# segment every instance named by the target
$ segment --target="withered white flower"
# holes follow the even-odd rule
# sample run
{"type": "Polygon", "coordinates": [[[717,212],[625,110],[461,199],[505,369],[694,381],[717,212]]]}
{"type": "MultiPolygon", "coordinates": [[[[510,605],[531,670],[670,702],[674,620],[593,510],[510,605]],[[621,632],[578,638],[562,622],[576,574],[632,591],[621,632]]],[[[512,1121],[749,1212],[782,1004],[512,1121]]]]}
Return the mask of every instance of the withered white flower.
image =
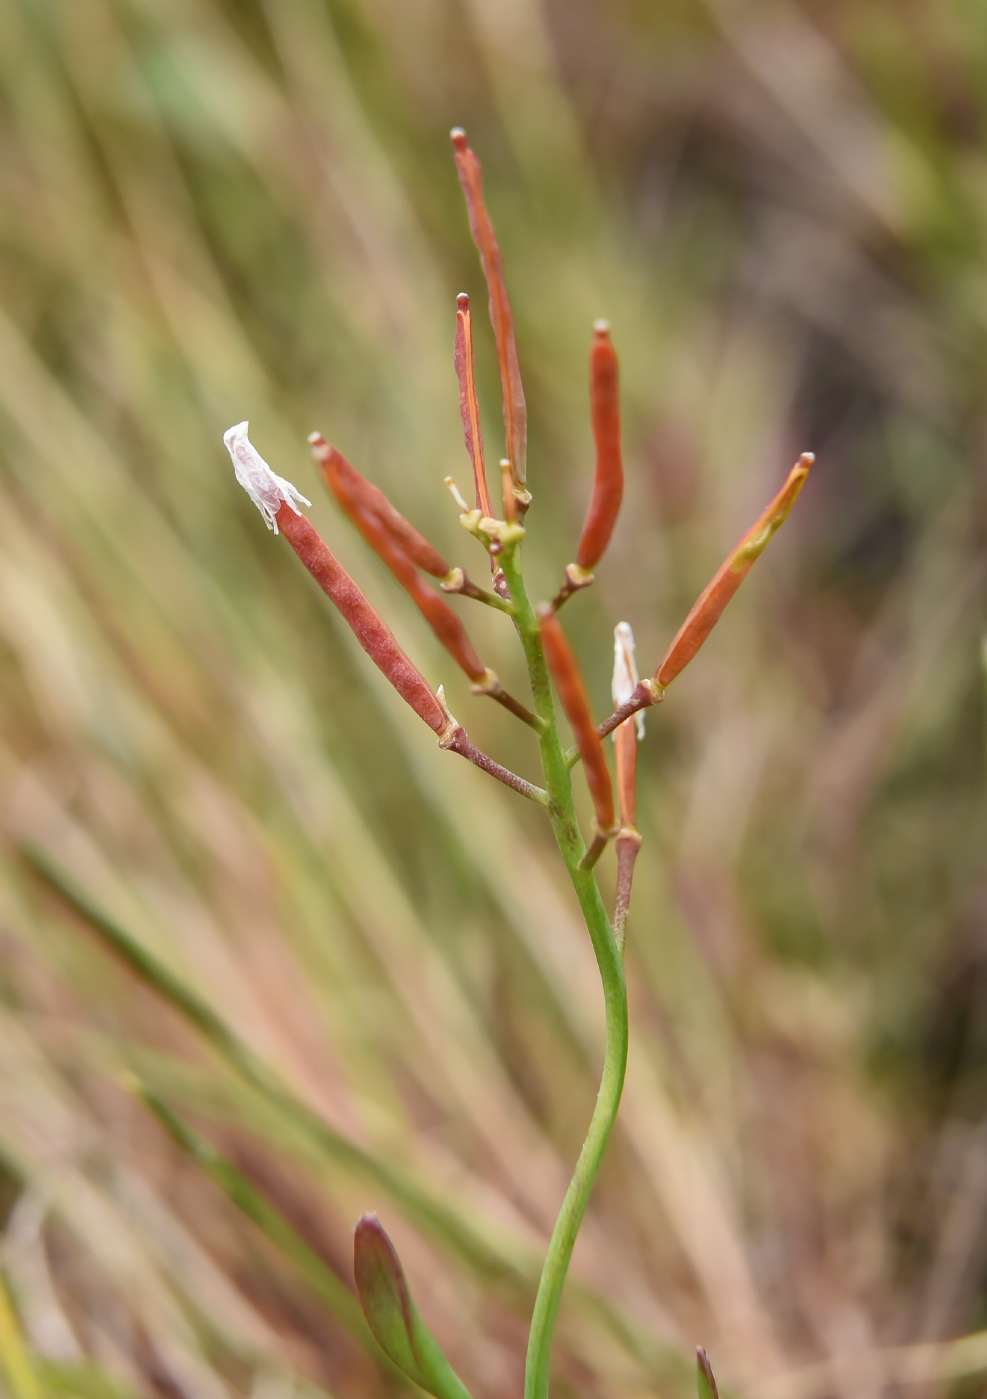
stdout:
{"type": "Polygon", "coordinates": [[[236,479],[260,511],[269,529],[278,534],[276,515],[282,503],[286,503],[296,514],[301,514],[296,501],[307,506],[312,505],[292,484],[274,472],[249,441],[247,420],[227,429],[223,439],[233,462],[236,479]]]}
{"type": "MultiPolygon", "coordinates": [[[[639,681],[635,657],[635,642],[631,626],[625,622],[619,622],[614,630],[614,664],[612,684],[612,696],[615,709],[619,708],[630,699],[639,681]]],[[[638,738],[643,739],[645,731],[643,711],[639,711],[634,715],[638,738]]]]}

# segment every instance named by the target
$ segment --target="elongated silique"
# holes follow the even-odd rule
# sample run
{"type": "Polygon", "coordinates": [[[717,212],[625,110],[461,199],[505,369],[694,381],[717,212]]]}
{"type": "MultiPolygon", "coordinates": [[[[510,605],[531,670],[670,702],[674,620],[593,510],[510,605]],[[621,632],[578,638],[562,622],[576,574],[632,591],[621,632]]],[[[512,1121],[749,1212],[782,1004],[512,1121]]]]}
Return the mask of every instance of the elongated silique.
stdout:
{"type": "Polygon", "coordinates": [[[591,572],[601,560],[609,544],[622,504],[624,484],[619,397],[618,362],[606,322],[598,321],[594,327],[594,339],[590,355],[590,393],[591,417],[596,447],[596,464],[592,491],[577,550],[576,565],[585,573],[591,572]]]}

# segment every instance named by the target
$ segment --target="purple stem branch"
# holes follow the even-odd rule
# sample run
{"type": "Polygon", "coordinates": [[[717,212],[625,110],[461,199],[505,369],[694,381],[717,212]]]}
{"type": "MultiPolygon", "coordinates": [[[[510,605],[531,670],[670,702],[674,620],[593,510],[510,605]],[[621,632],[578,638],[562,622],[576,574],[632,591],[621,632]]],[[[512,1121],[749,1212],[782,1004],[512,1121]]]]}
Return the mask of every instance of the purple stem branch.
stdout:
{"type": "Polygon", "coordinates": [[[440,742],[441,747],[457,753],[513,790],[544,807],[548,807],[548,797],[545,790],[530,783],[497,763],[473,744],[462,727],[458,725],[452,732],[449,738],[440,742]]]}
{"type": "Polygon", "coordinates": [[[606,719],[596,726],[596,732],[602,738],[608,735],[627,719],[640,710],[658,703],[663,697],[663,690],[653,679],[646,679],[639,682],[629,699],[606,719]]]}

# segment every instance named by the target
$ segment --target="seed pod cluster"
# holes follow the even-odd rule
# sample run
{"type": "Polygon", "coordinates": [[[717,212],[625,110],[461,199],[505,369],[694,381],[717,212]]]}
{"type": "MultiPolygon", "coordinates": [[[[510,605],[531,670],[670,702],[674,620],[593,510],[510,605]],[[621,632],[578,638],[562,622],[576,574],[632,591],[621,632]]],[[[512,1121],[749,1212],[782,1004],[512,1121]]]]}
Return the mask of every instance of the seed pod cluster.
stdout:
{"type": "Polygon", "coordinates": [[[595,727],[585,684],[557,615],[558,606],[574,591],[587,585],[611,541],[622,502],[624,488],[618,361],[606,321],[595,322],[589,364],[591,418],[596,450],[594,482],[575,557],[553,604],[540,608],[536,639],[515,552],[525,532],[518,518],[531,499],[525,488],[526,411],[500,251],[483,201],[481,168],[461,128],[450,133],[471,227],[487,283],[503,391],[508,456],[500,462],[506,518],[494,519],[486,476],[475,374],[470,303],[465,292],[458,297],[455,356],[464,439],[473,469],[476,506],[471,510],[447,476],[467,529],[487,547],[495,572],[493,592],[483,592],[445,559],[345,457],[316,433],[309,438],[316,458],[339,505],[415,603],[443,646],[473,682],[473,693],[489,695],[539,733],[548,788],[545,792],[506,770],[474,746],[448,710],[441,687],[435,694],[377,613],[298,508],[307,502],[291,484],[276,475],[250,445],[245,421],[224,435],[239,479],[273,530],[283,532],[303,563],[344,616],[370,657],[448,748],[558,815],[566,801],[554,790],[561,764],[550,707],[535,714],[503,691],[496,676],[480,660],[458,616],[421,575],[438,579],[443,590],[476,598],[512,614],[526,644],[533,684],[541,702],[537,638],[574,735],[594,807],[594,839],[578,860],[581,872],[591,868],[611,837],[616,836],[617,876],[614,936],[621,946],[634,866],[641,840],[636,824],[637,741],[643,734],[643,709],[662,700],[666,688],[697,653],[763,549],[787,517],[807,477],[814,457],[804,453],[780,490],[717,571],[688,614],[653,676],[639,681],[630,626],[621,622],[615,630],[614,713],[595,727]],[[614,734],[617,805],[601,739],[614,734]]]}
{"type": "MultiPolygon", "coordinates": [[[[347,574],[298,506],[308,504],[291,483],[276,475],[250,445],[245,421],[224,435],[238,478],[274,531],[282,533],[390,683],[439,737],[439,743],[537,804],[549,815],[583,911],[603,979],[607,1011],[605,1068],[593,1121],[560,1218],[575,1227],[556,1228],[539,1291],[529,1345],[525,1393],[548,1394],[551,1336],[574,1238],[616,1114],[626,1062],[628,1000],[620,960],[636,859],[642,842],[636,824],[637,741],[644,733],[643,709],[662,700],[664,690],[696,654],[754,562],[786,518],[805,482],[813,457],[805,453],[783,486],[704,589],[651,679],[639,680],[630,625],[620,622],[614,633],[613,714],[597,728],[579,666],[557,616],[557,608],[573,591],[587,586],[612,537],[624,493],[618,363],[606,322],[596,322],[590,357],[590,403],[597,458],[593,486],[576,553],[553,605],[540,607],[536,621],[526,594],[518,547],[526,531],[518,520],[529,501],[525,480],[526,412],[500,252],[483,200],[481,168],[461,129],[452,132],[456,163],[487,284],[502,384],[507,457],[500,463],[506,518],[494,519],[485,471],[468,296],[458,297],[455,360],[465,443],[473,465],[476,505],[472,510],[446,477],[462,513],[462,523],[498,561],[491,593],[470,584],[340,453],[316,433],[309,440],[327,483],[342,509],[413,600],[440,641],[474,683],[473,692],[490,695],[537,732],[545,780],[544,790],[512,773],[477,748],[449,711],[441,685],[434,693],[352,578],[347,574]],[[443,589],[479,599],[511,615],[524,646],[537,712],[533,714],[502,690],[494,673],[484,668],[460,620],[421,575],[437,578],[443,589]],[[593,804],[593,838],[586,849],[577,832],[568,773],[579,754],[593,804]],[[617,871],[613,922],[610,929],[590,871],[614,835],[617,871]],[[575,752],[562,752],[545,666],[576,738],[575,752]],[[602,738],[612,732],[615,752],[617,806],[602,738]]],[[[354,1234],[354,1276],[369,1329],[392,1365],[435,1399],[470,1399],[417,1312],[398,1254],[375,1215],[364,1215],[354,1234]]],[[[705,1350],[697,1353],[699,1399],[718,1399],[715,1381],[705,1350]]]]}

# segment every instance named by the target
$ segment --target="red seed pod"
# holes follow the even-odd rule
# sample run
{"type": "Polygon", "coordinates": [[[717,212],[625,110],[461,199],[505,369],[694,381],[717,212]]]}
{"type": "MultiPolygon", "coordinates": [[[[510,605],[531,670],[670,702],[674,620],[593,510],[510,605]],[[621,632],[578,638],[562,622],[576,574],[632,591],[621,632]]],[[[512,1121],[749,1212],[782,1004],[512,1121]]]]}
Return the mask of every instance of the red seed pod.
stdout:
{"type": "Polygon", "coordinates": [[[419,716],[445,741],[456,729],[446,709],[405,653],[372,605],[298,508],[299,503],[310,504],[291,483],[275,474],[249,441],[247,421],[232,426],[223,436],[238,480],[262,514],[269,528],[284,534],[302,562],[340,612],[365,651],[419,716]]]}
{"type": "Polygon", "coordinates": [[[516,350],[513,315],[504,279],[502,257],[482,196],[482,172],[479,160],[468,145],[465,131],[455,127],[451,133],[457,169],[465,198],[472,236],[478,250],[489,293],[489,309],[494,331],[502,386],[504,422],[507,451],[516,485],[522,487],[526,476],[527,413],[516,350]]]}
{"type": "Polygon", "coordinates": [[[470,678],[476,682],[485,680],[490,675],[477,655],[461,621],[447,604],[421,579],[413,563],[377,515],[361,508],[357,498],[344,477],[337,481],[337,496],[343,508],[370,546],[410,595],[440,642],[470,678]]]}
{"type": "Polygon", "coordinates": [[[613,733],[620,825],[615,845],[617,864],[613,925],[613,929],[618,945],[622,943],[630,900],[635,862],[642,842],[636,827],[636,764],[638,740],[634,717],[619,725],[613,733]]]}
{"type": "Polygon", "coordinates": [[[486,479],[478,402],[476,393],[469,299],[467,293],[460,293],[457,299],[457,323],[454,360],[459,386],[460,411],[462,419],[465,443],[472,465],[475,485],[476,505],[484,517],[493,517],[486,479]]]}
{"type": "Polygon", "coordinates": [[[410,706],[442,738],[449,726],[448,715],[424,678],[404,652],[387,626],[354,581],[342,567],[306,517],[294,511],[288,503],[282,503],[276,514],[277,525],[304,565],[339,611],[368,655],[410,706]]]}
{"type": "Polygon", "coordinates": [[[416,566],[435,577],[446,578],[451,569],[438,552],[396,509],[381,490],[370,482],[336,449],[328,444],[320,433],[312,433],[308,440],[326,481],[341,507],[353,519],[351,507],[376,515],[382,525],[416,566]]]}
{"type": "MultiPolygon", "coordinates": [[[[635,862],[641,845],[641,837],[636,828],[636,763],[638,737],[643,736],[644,716],[639,712],[615,728],[613,733],[620,828],[615,844],[617,866],[613,926],[615,938],[622,945],[631,892],[635,862]]],[[[615,651],[612,692],[615,709],[628,702],[637,690],[638,682],[633,631],[625,621],[615,627],[615,651]]]]}
{"type": "MultiPolygon", "coordinates": [[[[644,735],[644,715],[639,712],[630,719],[626,720],[613,731],[617,778],[618,803],[622,827],[634,827],[636,823],[636,803],[635,788],[637,741],[644,735]]],[[[612,683],[612,698],[616,711],[635,694],[639,680],[635,656],[635,643],[632,629],[627,622],[619,622],[614,630],[614,665],[612,683]]]]}
{"type": "Polygon", "coordinates": [[[743,537],[702,593],[688,615],[655,673],[655,681],[662,690],[677,677],[701,647],[745,577],[774,534],[786,520],[808,476],[814,457],[812,453],[803,453],[782,488],[743,537]]]}
{"type": "Polygon", "coordinates": [[[634,827],[636,823],[636,772],[637,738],[633,720],[627,720],[615,730],[613,736],[616,765],[616,780],[621,827],[634,827]]]}
{"type": "Polygon", "coordinates": [[[588,697],[578,664],[559,621],[550,607],[540,609],[540,629],[547,662],[563,708],[569,721],[583,764],[594,807],[596,831],[601,837],[613,833],[615,825],[613,790],[601,740],[595,729],[588,697]]]}
{"type": "Polygon", "coordinates": [[[635,863],[642,843],[642,838],[635,827],[622,827],[615,841],[615,851],[617,867],[615,885],[614,914],[612,928],[618,947],[623,945],[626,921],[629,909],[635,863]]]}
{"type": "Polygon", "coordinates": [[[602,557],[609,543],[621,506],[623,494],[623,476],[617,356],[611,341],[607,321],[596,321],[590,357],[590,390],[592,423],[596,444],[596,467],[593,489],[577,550],[577,566],[590,573],[602,557]]]}
{"type": "Polygon", "coordinates": [[[440,642],[470,679],[476,684],[495,683],[495,679],[479,658],[463,624],[450,607],[415,574],[415,587],[405,585],[419,609],[440,642]]]}

